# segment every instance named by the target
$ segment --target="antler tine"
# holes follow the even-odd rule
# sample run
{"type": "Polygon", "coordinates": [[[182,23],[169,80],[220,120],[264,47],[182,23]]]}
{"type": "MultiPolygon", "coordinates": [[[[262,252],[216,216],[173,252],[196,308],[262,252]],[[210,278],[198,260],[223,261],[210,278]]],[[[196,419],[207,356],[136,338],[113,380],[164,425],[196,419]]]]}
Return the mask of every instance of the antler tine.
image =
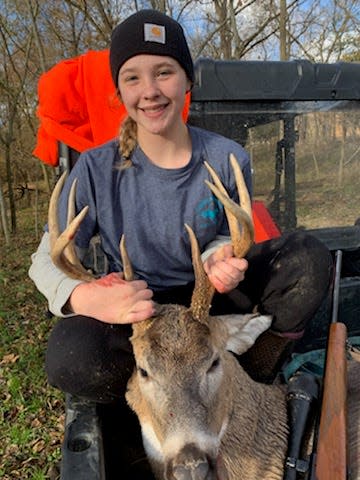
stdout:
{"type": "Polygon", "coordinates": [[[80,213],[73,219],[75,209],[74,205],[76,183],[74,181],[69,197],[70,213],[68,213],[68,224],[65,230],[60,234],[58,219],[58,205],[60,194],[64,184],[67,175],[65,171],[57,183],[54,189],[50,199],[48,215],[48,223],[50,238],[50,254],[54,264],[71,278],[86,281],[90,281],[95,278],[82,266],[75,253],[73,242],[76,232],[87,213],[88,207],[84,207],[80,213]]]}
{"type": "Polygon", "coordinates": [[[51,250],[60,234],[57,215],[57,209],[59,197],[61,192],[67,176],[67,172],[64,172],[56,183],[51,196],[49,204],[48,215],[48,223],[50,239],[51,250]]]}
{"type": "Polygon", "coordinates": [[[193,268],[194,268],[195,282],[194,290],[192,296],[190,309],[194,318],[204,323],[207,320],[212,298],[215,290],[208,277],[205,272],[197,239],[193,230],[188,224],[184,224],[190,238],[193,268]]]}
{"type": "MultiPolygon", "coordinates": [[[[121,238],[119,246],[121,258],[123,266],[123,273],[125,281],[131,281],[135,279],[135,275],[128,255],[125,243],[125,236],[124,233],[121,238]]],[[[137,336],[141,336],[150,326],[153,318],[149,318],[149,319],[138,322],[133,323],[132,328],[133,338],[137,336]]]]}
{"type": "Polygon", "coordinates": [[[121,238],[120,245],[120,253],[123,265],[123,269],[124,279],[128,281],[130,281],[134,280],[134,275],[132,266],[126,249],[125,240],[125,235],[123,234],[121,238]]]}
{"type": "Polygon", "coordinates": [[[234,172],[237,187],[239,195],[241,208],[247,213],[251,222],[251,226],[253,227],[252,214],[252,209],[250,196],[244,179],[242,171],[238,162],[234,154],[230,154],[229,158],[234,172]]]}
{"type": "MultiPolygon", "coordinates": [[[[75,199],[77,183],[77,178],[75,178],[71,186],[68,199],[67,214],[67,219],[66,226],[68,227],[74,219],[76,215],[75,214],[75,199]]],[[[67,259],[74,265],[81,265],[77,257],[73,241],[71,242],[64,248],[64,254],[67,259]]]]}
{"type": "Polygon", "coordinates": [[[209,172],[214,182],[214,185],[206,180],[205,183],[224,206],[229,225],[230,232],[235,256],[241,258],[245,256],[252,244],[254,239],[254,232],[251,207],[251,201],[243,176],[241,169],[234,155],[230,154],[230,162],[234,172],[237,187],[239,195],[240,205],[237,205],[229,196],[222,184],[218,176],[212,167],[205,161],[205,166],[209,172]]]}

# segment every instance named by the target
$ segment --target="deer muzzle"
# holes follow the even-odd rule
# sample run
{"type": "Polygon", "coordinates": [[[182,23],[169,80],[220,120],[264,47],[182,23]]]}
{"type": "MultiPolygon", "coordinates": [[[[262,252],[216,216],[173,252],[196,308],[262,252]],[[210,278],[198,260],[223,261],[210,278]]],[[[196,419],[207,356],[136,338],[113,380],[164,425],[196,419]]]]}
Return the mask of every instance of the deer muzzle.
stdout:
{"type": "Polygon", "coordinates": [[[165,470],[165,480],[217,480],[216,469],[216,459],[211,459],[206,452],[200,450],[195,444],[191,443],[184,446],[175,457],[171,459],[166,463],[165,470]]]}

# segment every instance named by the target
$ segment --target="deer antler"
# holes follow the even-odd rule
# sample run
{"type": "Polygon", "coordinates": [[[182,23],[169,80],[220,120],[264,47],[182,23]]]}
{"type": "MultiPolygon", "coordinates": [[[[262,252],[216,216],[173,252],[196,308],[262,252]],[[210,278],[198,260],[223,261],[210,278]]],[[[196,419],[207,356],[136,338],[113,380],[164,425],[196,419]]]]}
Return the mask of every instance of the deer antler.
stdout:
{"type": "Polygon", "coordinates": [[[120,253],[123,266],[123,270],[124,278],[125,280],[130,281],[134,280],[134,275],[132,266],[126,249],[125,242],[125,235],[123,234],[121,238],[120,245],[120,253]]]}
{"type": "Polygon", "coordinates": [[[214,194],[221,202],[224,206],[229,226],[234,252],[234,256],[238,258],[243,258],[246,254],[254,241],[254,232],[252,216],[251,202],[241,169],[234,155],[230,154],[230,162],[234,172],[236,184],[241,205],[237,205],[234,201],[230,199],[217,174],[206,161],[205,166],[209,172],[215,184],[205,181],[207,185],[214,194]]]}
{"type": "Polygon", "coordinates": [[[190,242],[195,279],[195,284],[191,301],[190,309],[194,318],[200,321],[205,321],[208,317],[211,302],[215,289],[208,277],[204,269],[198,242],[194,232],[189,225],[185,224],[187,230],[190,238],[190,242]]]}
{"type": "MultiPolygon", "coordinates": [[[[74,240],[75,234],[88,211],[88,207],[84,207],[79,214],[75,217],[75,199],[76,179],[72,184],[68,201],[68,213],[66,229],[60,234],[57,213],[59,197],[65,181],[66,173],[64,173],[56,184],[50,200],[48,220],[50,240],[51,257],[55,265],[70,277],[88,282],[94,279],[93,275],[83,268],[75,253],[74,240]]],[[[229,196],[215,171],[205,161],[205,165],[215,183],[205,182],[216,197],[223,203],[227,217],[235,256],[241,258],[247,253],[253,241],[254,234],[251,209],[251,201],[242,174],[241,169],[234,156],[230,154],[230,160],[234,173],[240,201],[240,205],[236,204],[229,196]]],[[[195,285],[190,309],[194,317],[200,321],[206,321],[212,298],[214,293],[214,289],[204,270],[196,236],[190,226],[186,225],[190,240],[195,278],[195,285]]],[[[123,235],[120,244],[120,252],[123,265],[124,278],[129,281],[134,279],[133,270],[125,246],[125,239],[123,235]]]]}
{"type": "MultiPolygon", "coordinates": [[[[50,238],[50,254],[53,261],[56,266],[70,277],[88,282],[96,278],[84,268],[78,259],[76,255],[74,243],[74,238],[80,225],[88,211],[88,206],[84,207],[79,214],[75,217],[75,196],[77,179],[74,180],[71,187],[68,200],[67,217],[67,225],[65,230],[60,235],[60,230],[58,220],[58,208],[59,198],[67,176],[65,171],[56,184],[50,199],[48,217],[48,223],[50,238]]],[[[120,244],[120,252],[123,265],[124,278],[129,281],[134,279],[133,271],[125,246],[125,239],[123,234],[120,244]]]]}
{"type": "Polygon", "coordinates": [[[59,197],[66,178],[66,172],[64,172],[55,186],[49,203],[48,220],[48,224],[50,239],[50,254],[53,261],[56,266],[70,277],[88,282],[94,279],[94,276],[87,271],[82,265],[78,259],[75,252],[74,241],[75,234],[88,211],[88,206],[84,207],[79,214],[75,217],[75,199],[76,179],[73,183],[70,192],[68,202],[68,206],[67,225],[65,230],[60,234],[57,211],[58,207],[59,197]]]}
{"type": "MultiPolygon", "coordinates": [[[[245,183],[241,169],[234,155],[230,154],[230,162],[234,172],[236,184],[240,201],[240,205],[238,205],[230,198],[217,174],[209,164],[205,161],[205,166],[209,172],[215,184],[204,181],[216,197],[221,201],[224,206],[229,225],[230,232],[234,253],[237,258],[241,258],[245,256],[253,242],[254,234],[250,197],[245,183]]],[[[206,321],[215,289],[210,282],[204,270],[199,248],[194,232],[187,224],[186,227],[190,237],[194,271],[195,275],[195,285],[190,308],[194,317],[200,321],[206,321]]]]}

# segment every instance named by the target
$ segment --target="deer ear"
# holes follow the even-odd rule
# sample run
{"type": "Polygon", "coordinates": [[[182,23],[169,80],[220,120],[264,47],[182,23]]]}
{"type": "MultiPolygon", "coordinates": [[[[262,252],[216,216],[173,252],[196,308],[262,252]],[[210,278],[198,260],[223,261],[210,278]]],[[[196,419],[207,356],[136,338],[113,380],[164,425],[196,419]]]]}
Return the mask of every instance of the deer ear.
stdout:
{"type": "Polygon", "coordinates": [[[256,313],[254,314],[235,314],[218,316],[218,318],[225,323],[228,331],[228,338],[226,346],[227,350],[240,355],[248,350],[253,345],[255,341],[260,335],[262,333],[269,328],[272,322],[272,316],[256,313]]]}
{"type": "Polygon", "coordinates": [[[153,317],[151,317],[151,318],[137,322],[132,324],[132,335],[130,338],[130,340],[137,337],[141,337],[148,330],[152,323],[153,319],[153,317]]]}

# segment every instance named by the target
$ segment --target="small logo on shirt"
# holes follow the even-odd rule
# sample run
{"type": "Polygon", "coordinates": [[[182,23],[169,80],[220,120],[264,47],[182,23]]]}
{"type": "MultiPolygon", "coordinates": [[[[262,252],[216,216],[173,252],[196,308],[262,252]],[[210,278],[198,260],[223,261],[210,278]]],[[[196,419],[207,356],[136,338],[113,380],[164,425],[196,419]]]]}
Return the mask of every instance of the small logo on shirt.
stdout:
{"type": "Polygon", "coordinates": [[[217,199],[213,197],[208,197],[200,202],[197,206],[196,210],[196,214],[199,219],[201,219],[199,225],[201,229],[205,229],[212,225],[216,224],[219,214],[221,210],[222,206],[221,202],[217,199]]]}
{"type": "Polygon", "coordinates": [[[144,37],[145,41],[149,41],[154,42],[165,44],[166,37],[165,36],[165,27],[160,25],[145,23],[144,26],[144,37]]]}

